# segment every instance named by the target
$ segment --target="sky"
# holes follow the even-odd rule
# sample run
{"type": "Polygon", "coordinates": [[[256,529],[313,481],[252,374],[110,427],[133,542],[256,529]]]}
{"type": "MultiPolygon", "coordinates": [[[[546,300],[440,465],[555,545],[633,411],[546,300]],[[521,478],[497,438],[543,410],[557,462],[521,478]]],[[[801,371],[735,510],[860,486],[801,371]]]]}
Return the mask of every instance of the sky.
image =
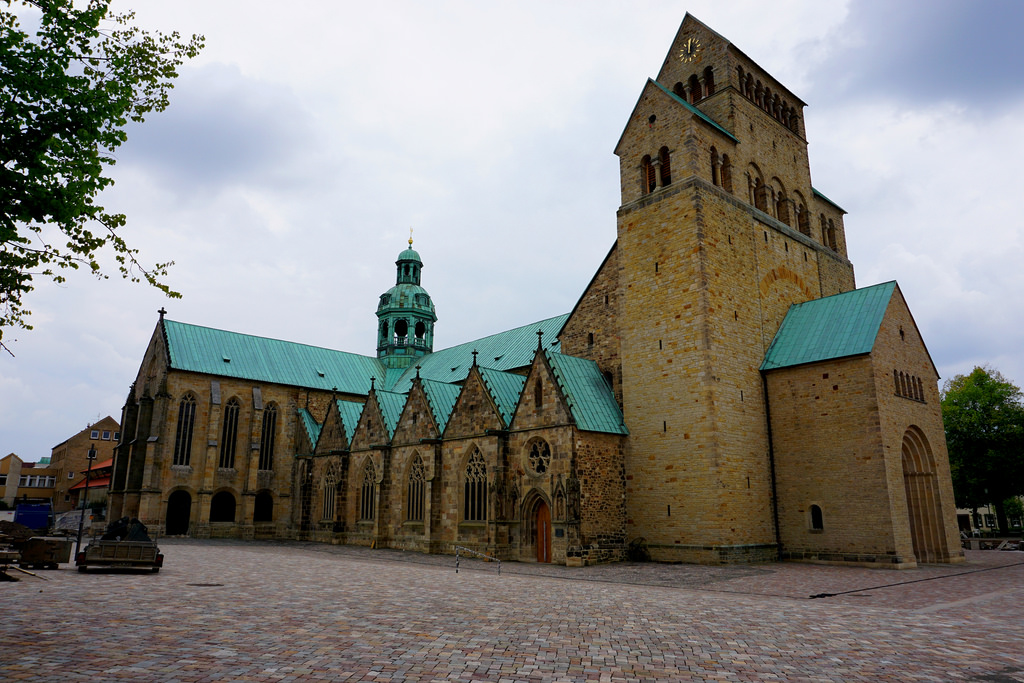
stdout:
{"type": "Polygon", "coordinates": [[[1024,384],[1024,263],[1019,159],[1024,159],[1024,48],[1024,4],[1015,0],[806,0],[574,1],[558,0],[389,2],[224,0],[114,1],[115,9],[136,11],[136,23],[148,29],[205,35],[203,54],[182,67],[168,109],[129,129],[101,204],[129,216],[123,236],[149,262],[174,260],[167,283],[184,297],[174,301],[143,285],[74,272],[62,286],[39,279],[27,300],[34,329],[4,331],[14,357],[0,353],[0,450],[35,462],[54,446],[107,414],[118,418],[163,306],[172,320],[371,355],[375,352],[377,299],[395,282],[394,258],[406,247],[410,229],[424,264],[422,282],[437,306],[435,348],[443,348],[570,311],[615,240],[619,185],[614,147],[648,77],[655,77],[687,10],[729,40],[808,104],[805,114],[813,186],[844,208],[847,244],[859,287],[897,279],[943,380],[985,364],[1024,384]]]}

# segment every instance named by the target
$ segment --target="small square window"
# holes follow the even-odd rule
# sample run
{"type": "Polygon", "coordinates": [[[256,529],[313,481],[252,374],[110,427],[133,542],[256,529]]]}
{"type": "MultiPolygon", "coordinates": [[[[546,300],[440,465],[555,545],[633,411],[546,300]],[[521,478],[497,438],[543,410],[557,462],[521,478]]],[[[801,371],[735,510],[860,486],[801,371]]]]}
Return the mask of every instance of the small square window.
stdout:
{"type": "Polygon", "coordinates": [[[113,435],[113,440],[119,442],[120,440],[120,432],[114,432],[113,435]]]}
{"type": "Polygon", "coordinates": [[[75,472],[71,471],[70,470],[67,474],[67,477],[69,480],[74,479],[75,475],[75,472]]]}
{"type": "Polygon", "coordinates": [[[93,439],[98,439],[99,437],[99,430],[91,430],[90,434],[90,438],[93,439]]]}
{"type": "Polygon", "coordinates": [[[112,433],[108,430],[104,430],[102,433],[102,439],[105,440],[110,440],[111,434],[112,433]]]}
{"type": "Polygon", "coordinates": [[[71,498],[70,494],[65,494],[64,499],[65,502],[69,502],[71,499],[71,498]]]}

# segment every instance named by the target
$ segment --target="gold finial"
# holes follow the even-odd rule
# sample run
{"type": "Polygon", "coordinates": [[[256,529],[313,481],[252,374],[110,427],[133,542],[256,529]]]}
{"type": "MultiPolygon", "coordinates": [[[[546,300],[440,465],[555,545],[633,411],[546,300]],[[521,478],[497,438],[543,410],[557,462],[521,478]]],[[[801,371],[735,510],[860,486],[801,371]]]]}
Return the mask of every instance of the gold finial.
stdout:
{"type": "Polygon", "coordinates": [[[413,229],[414,228],[410,227],[410,234],[408,242],[410,250],[412,248],[413,242],[413,236],[412,238],[413,233],[413,229]]]}

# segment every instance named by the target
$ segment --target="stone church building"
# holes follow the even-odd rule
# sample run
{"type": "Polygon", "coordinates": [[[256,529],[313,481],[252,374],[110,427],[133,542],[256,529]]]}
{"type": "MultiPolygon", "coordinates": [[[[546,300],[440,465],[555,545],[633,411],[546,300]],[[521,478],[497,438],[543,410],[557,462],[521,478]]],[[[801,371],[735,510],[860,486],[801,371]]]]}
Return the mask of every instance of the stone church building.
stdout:
{"type": "Polygon", "coordinates": [[[435,309],[421,282],[424,263],[411,244],[397,257],[396,285],[379,297],[375,357],[191,325],[161,316],[125,403],[109,498],[112,515],[132,515],[164,534],[306,539],[447,554],[461,546],[504,559],[583,565],[647,553],[654,560],[717,563],[794,559],[898,568],[962,560],[934,366],[898,284],[889,282],[858,289],[847,253],[842,209],[811,185],[802,101],[723,37],[687,14],[655,80],[647,80],[614,150],[620,161],[621,193],[616,240],[571,312],[446,349],[433,349],[435,309]]]}

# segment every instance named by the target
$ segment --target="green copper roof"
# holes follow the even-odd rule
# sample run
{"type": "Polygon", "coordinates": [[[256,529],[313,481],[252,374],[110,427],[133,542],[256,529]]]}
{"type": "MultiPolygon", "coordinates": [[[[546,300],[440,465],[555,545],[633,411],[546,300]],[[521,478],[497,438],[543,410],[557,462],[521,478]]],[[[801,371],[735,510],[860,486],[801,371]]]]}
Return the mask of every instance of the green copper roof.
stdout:
{"type": "Polygon", "coordinates": [[[872,349],[886,310],[896,285],[895,281],[884,283],[798,304],[791,306],[768,350],[760,370],[770,370],[808,363],[869,353],[872,349]]]}
{"type": "Polygon", "coordinates": [[[375,393],[383,416],[389,439],[393,436],[397,423],[408,397],[408,393],[397,393],[388,391],[379,390],[375,393]]]}
{"type": "Polygon", "coordinates": [[[310,444],[315,445],[318,441],[321,429],[321,425],[317,423],[311,413],[304,408],[297,411],[301,422],[304,427],[309,438],[310,444]]]}
{"type": "Polygon", "coordinates": [[[421,385],[438,427],[439,432],[443,433],[462,388],[458,385],[421,379],[421,385]]]}
{"type": "Polygon", "coordinates": [[[371,376],[383,377],[385,373],[382,365],[376,358],[272,339],[242,334],[177,322],[164,319],[163,324],[166,335],[171,367],[175,369],[294,386],[365,395],[369,392],[371,376]]]}
{"type": "Polygon", "coordinates": [[[554,353],[547,353],[546,355],[556,379],[569,405],[570,410],[578,428],[582,430],[626,435],[628,431],[624,424],[623,417],[612,392],[596,363],[590,360],[554,353]]]}
{"type": "Polygon", "coordinates": [[[336,404],[339,416],[345,429],[345,436],[346,446],[350,446],[351,440],[365,404],[349,401],[337,400],[336,404]]]}
{"type": "Polygon", "coordinates": [[[812,187],[812,191],[815,196],[821,199],[834,207],[844,214],[848,213],[847,212],[830,199],[816,189],[812,187]]]}
{"type": "Polygon", "coordinates": [[[512,416],[520,398],[527,377],[520,375],[482,367],[479,370],[484,383],[496,404],[506,427],[510,424],[512,416]]]}
{"type": "MultiPolygon", "coordinates": [[[[543,340],[545,348],[552,351],[558,351],[560,347],[556,336],[567,319],[568,313],[558,316],[445,349],[437,351],[417,359],[416,364],[420,366],[421,378],[449,383],[460,382],[466,378],[473,363],[473,350],[478,351],[477,364],[503,371],[530,365],[538,343],[537,330],[543,331],[543,340]]],[[[407,392],[416,373],[416,367],[409,367],[396,384],[386,387],[395,392],[407,392]]]]}
{"type": "Polygon", "coordinates": [[[414,261],[422,263],[420,256],[417,251],[414,250],[410,247],[399,254],[397,261],[414,261]]]}

